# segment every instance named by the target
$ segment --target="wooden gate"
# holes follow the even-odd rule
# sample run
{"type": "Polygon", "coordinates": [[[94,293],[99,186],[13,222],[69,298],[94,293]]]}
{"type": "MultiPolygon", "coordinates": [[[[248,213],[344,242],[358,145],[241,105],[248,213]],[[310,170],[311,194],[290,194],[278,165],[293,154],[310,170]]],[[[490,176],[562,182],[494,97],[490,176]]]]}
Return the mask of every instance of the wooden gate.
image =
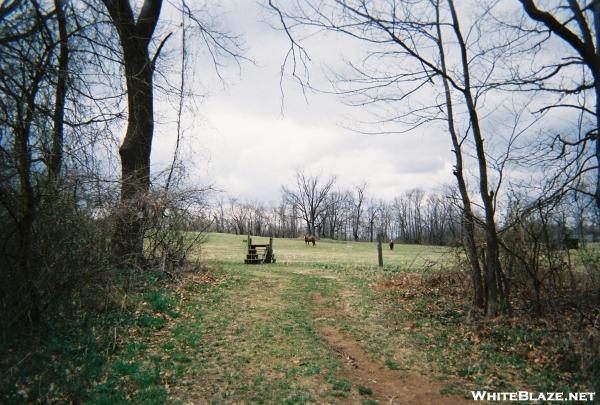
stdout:
{"type": "Polygon", "coordinates": [[[271,237],[268,244],[253,244],[250,236],[248,236],[247,254],[246,258],[244,262],[247,264],[256,264],[271,263],[275,263],[276,259],[273,253],[273,238],[271,237]]]}

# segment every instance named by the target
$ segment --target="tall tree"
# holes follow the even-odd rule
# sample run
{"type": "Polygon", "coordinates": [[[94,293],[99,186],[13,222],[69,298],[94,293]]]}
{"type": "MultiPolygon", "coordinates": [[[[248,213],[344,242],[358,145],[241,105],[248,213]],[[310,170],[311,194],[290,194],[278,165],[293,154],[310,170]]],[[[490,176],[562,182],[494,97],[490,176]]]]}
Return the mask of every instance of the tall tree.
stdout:
{"type": "Polygon", "coordinates": [[[129,0],[103,0],[119,37],[122,48],[128,99],[128,122],[126,134],[119,150],[121,161],[121,200],[125,208],[117,220],[113,244],[115,254],[118,258],[140,264],[143,259],[144,215],[143,200],[150,187],[150,158],[154,127],[154,118],[153,77],[155,62],[164,41],[160,44],[152,57],[150,56],[149,47],[160,16],[163,0],[145,0],[136,20],[129,0]]]}
{"type": "Polygon", "coordinates": [[[329,194],[335,183],[336,179],[333,177],[323,180],[317,175],[315,176],[307,175],[303,172],[297,172],[295,182],[295,189],[284,187],[282,189],[286,201],[296,208],[299,213],[306,224],[306,230],[309,235],[316,235],[316,225],[317,219],[328,209],[328,200],[329,194]]]}
{"type": "Polygon", "coordinates": [[[456,179],[462,205],[462,222],[465,251],[467,254],[471,268],[471,277],[473,289],[473,302],[476,307],[480,309],[484,309],[484,291],[482,279],[482,273],[477,252],[477,248],[475,238],[475,221],[470,197],[468,191],[464,171],[464,161],[462,147],[464,138],[462,139],[456,127],[456,120],[454,112],[454,105],[452,99],[452,92],[448,77],[448,71],[446,63],[446,55],[441,27],[440,5],[438,0],[436,0],[435,5],[436,39],[435,40],[439,55],[441,75],[444,91],[444,97],[447,117],[448,131],[452,142],[454,159],[455,161],[453,173],[456,179]]]}
{"type": "Polygon", "coordinates": [[[39,280],[43,272],[36,260],[41,241],[36,239],[36,229],[39,225],[40,207],[46,205],[51,206],[57,194],[56,186],[62,165],[65,106],[68,87],[69,40],[65,2],[60,0],[44,4],[33,1],[14,1],[3,2],[0,6],[0,204],[0,218],[8,229],[0,242],[0,259],[7,268],[4,280],[0,281],[4,288],[0,288],[0,304],[6,308],[14,306],[17,310],[16,318],[26,317],[35,322],[40,319],[43,303],[39,280]]]}
{"type": "Polygon", "coordinates": [[[359,241],[359,229],[363,212],[364,207],[363,206],[365,194],[365,190],[367,186],[365,182],[355,187],[356,196],[352,195],[353,212],[352,216],[353,222],[352,227],[353,237],[355,241],[359,241]]]}
{"type": "Polygon", "coordinates": [[[487,252],[486,257],[485,277],[487,294],[486,299],[486,313],[491,316],[498,314],[497,279],[498,275],[501,270],[499,258],[500,248],[495,216],[495,205],[494,194],[489,181],[487,158],[482,128],[471,79],[471,69],[467,43],[463,34],[455,6],[453,0],[447,0],[451,16],[451,24],[460,53],[460,60],[463,85],[461,90],[466,106],[472,131],[472,138],[475,145],[478,167],[480,196],[483,203],[485,215],[485,228],[487,252]]]}
{"type": "MultiPolygon", "coordinates": [[[[421,0],[406,2],[392,0],[377,2],[362,0],[321,1],[317,4],[304,0],[283,8],[269,2],[282,22],[284,29],[291,39],[289,55],[298,56],[292,68],[293,75],[298,73],[297,64],[308,60],[306,51],[293,35],[300,29],[321,29],[340,34],[368,46],[365,55],[359,62],[349,64],[349,74],[335,76],[336,91],[350,99],[350,103],[359,106],[379,107],[383,113],[375,114],[379,125],[401,125],[384,132],[389,133],[402,133],[441,120],[447,120],[453,142],[456,165],[454,172],[462,190],[467,191],[462,168],[466,145],[474,150],[468,151],[475,159],[479,196],[484,218],[480,222],[485,236],[486,258],[484,265],[487,315],[493,316],[498,313],[498,274],[501,270],[499,259],[499,241],[496,220],[496,196],[503,176],[493,177],[489,160],[493,150],[489,142],[484,144],[486,129],[482,121],[495,112],[481,102],[483,97],[498,88],[504,61],[525,51],[524,40],[518,35],[464,35],[463,25],[471,26],[470,32],[486,32],[490,30],[492,2],[483,4],[468,3],[464,6],[476,10],[460,14],[452,0],[421,0]],[[448,55],[452,55],[451,66],[440,60],[448,55]]],[[[471,199],[466,191],[463,200],[466,231],[473,235],[467,242],[472,269],[476,305],[482,306],[478,259],[473,249],[474,231],[471,226],[474,222],[471,199]]],[[[414,236],[419,238],[419,229],[413,229],[414,236]]]]}
{"type": "Polygon", "coordinates": [[[64,130],[64,121],[69,61],[69,54],[67,24],[67,20],[65,14],[65,0],[54,0],[59,37],[59,50],[57,71],[58,69],[57,77],[53,117],[53,122],[52,141],[50,159],[48,166],[48,174],[51,181],[55,180],[58,176],[61,169],[63,158],[64,130]]]}

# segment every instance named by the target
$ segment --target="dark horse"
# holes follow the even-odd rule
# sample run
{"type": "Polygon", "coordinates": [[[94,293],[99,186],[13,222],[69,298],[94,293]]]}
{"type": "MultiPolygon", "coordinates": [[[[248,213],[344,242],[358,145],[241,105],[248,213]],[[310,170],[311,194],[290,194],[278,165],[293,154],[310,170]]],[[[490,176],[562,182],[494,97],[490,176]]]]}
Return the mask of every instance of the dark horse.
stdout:
{"type": "Polygon", "coordinates": [[[311,235],[305,235],[304,238],[305,244],[308,245],[311,241],[312,243],[312,244],[314,247],[316,243],[316,239],[315,236],[311,235]]]}
{"type": "Polygon", "coordinates": [[[394,248],[394,241],[392,240],[390,240],[389,243],[390,250],[393,250],[394,248]]]}

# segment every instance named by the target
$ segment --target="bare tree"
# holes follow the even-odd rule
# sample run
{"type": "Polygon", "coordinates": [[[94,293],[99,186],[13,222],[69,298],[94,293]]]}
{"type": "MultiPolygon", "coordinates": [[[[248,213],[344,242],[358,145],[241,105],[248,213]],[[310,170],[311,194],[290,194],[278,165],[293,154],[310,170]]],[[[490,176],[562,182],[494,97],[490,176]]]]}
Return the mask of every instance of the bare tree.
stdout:
{"type": "MultiPolygon", "coordinates": [[[[476,151],[479,173],[479,190],[485,213],[485,224],[486,244],[487,248],[485,274],[486,300],[486,313],[491,316],[495,316],[498,312],[497,280],[498,274],[501,270],[499,259],[499,244],[495,216],[495,203],[493,191],[489,184],[487,159],[480,119],[473,88],[471,82],[471,71],[467,44],[463,35],[453,0],[447,0],[451,16],[452,26],[460,52],[460,58],[462,69],[462,77],[464,86],[461,90],[467,109],[476,151]]],[[[473,276],[476,277],[476,270],[473,265],[473,276]]],[[[478,287],[474,286],[477,294],[478,287]]],[[[474,300],[478,302],[477,295],[474,300]]]]}
{"type": "Polygon", "coordinates": [[[361,219],[363,212],[363,206],[367,184],[363,182],[363,183],[355,187],[356,196],[352,195],[353,213],[353,222],[352,227],[353,237],[356,242],[359,238],[359,227],[361,223],[361,219]]]}
{"type": "Polygon", "coordinates": [[[0,8],[0,103],[0,215],[3,220],[3,226],[8,226],[2,241],[2,261],[6,261],[7,271],[4,291],[0,290],[0,297],[5,307],[18,307],[16,318],[27,317],[34,322],[40,319],[42,308],[40,289],[36,284],[41,272],[34,264],[35,233],[40,207],[48,199],[56,197],[56,185],[62,164],[64,111],[67,86],[69,49],[64,2],[57,0],[51,5],[41,5],[36,2],[13,1],[3,2],[0,8]],[[47,183],[51,183],[52,187],[47,189],[47,183]]]}
{"type": "Polygon", "coordinates": [[[306,230],[309,235],[315,235],[317,219],[325,212],[328,206],[328,196],[336,180],[334,176],[322,181],[319,175],[313,176],[307,175],[303,172],[296,172],[295,189],[290,189],[284,186],[282,189],[285,200],[294,207],[295,207],[306,224],[306,230]]]}
{"type": "Polygon", "coordinates": [[[367,201],[366,215],[367,229],[368,236],[369,234],[368,240],[373,243],[374,239],[376,230],[375,228],[377,219],[380,214],[380,205],[378,201],[372,198],[367,201]]]}
{"type": "Polygon", "coordinates": [[[435,3],[436,39],[435,41],[439,55],[441,75],[444,91],[444,96],[447,118],[448,130],[452,143],[455,162],[453,173],[456,178],[457,184],[461,199],[462,206],[463,230],[465,250],[468,256],[471,267],[471,277],[473,288],[473,302],[476,307],[482,309],[484,308],[484,291],[482,279],[482,273],[478,257],[475,236],[475,223],[471,200],[467,188],[464,171],[464,161],[462,148],[465,137],[461,137],[457,131],[452,98],[452,91],[448,77],[448,73],[446,63],[446,54],[444,46],[444,40],[442,36],[439,1],[435,3]]]}
{"type": "Polygon", "coordinates": [[[345,228],[346,222],[350,217],[351,204],[349,195],[351,193],[340,191],[333,191],[329,193],[327,201],[326,208],[321,215],[321,234],[335,240],[339,238],[346,239],[347,232],[345,228]]]}
{"type": "MultiPolygon", "coordinates": [[[[463,24],[470,25],[469,32],[483,33],[490,30],[491,11],[495,2],[478,5],[474,12],[460,14],[453,0],[424,0],[416,2],[345,0],[320,2],[300,1],[284,8],[270,2],[291,41],[289,55],[306,55],[306,51],[294,35],[299,29],[314,28],[328,30],[367,44],[370,48],[360,62],[349,64],[350,74],[334,76],[335,90],[356,106],[369,106],[378,111],[375,123],[380,126],[400,124],[400,129],[360,131],[394,133],[410,131],[420,126],[442,120],[446,121],[452,142],[456,165],[454,171],[462,197],[467,252],[471,262],[475,304],[479,307],[485,306],[487,315],[494,316],[498,313],[498,274],[502,271],[499,260],[499,241],[496,220],[496,200],[502,177],[495,179],[490,173],[492,166],[489,161],[493,148],[484,142],[486,128],[481,117],[488,115],[489,107],[485,107],[480,100],[499,86],[500,69],[508,58],[515,58],[528,49],[521,35],[464,35],[463,24]],[[466,146],[470,147],[475,158],[479,198],[483,213],[481,222],[475,218],[472,208],[472,199],[468,192],[463,167],[466,146]],[[480,279],[481,269],[476,253],[474,225],[478,221],[484,230],[486,251],[484,267],[485,303],[480,279]],[[453,54],[452,67],[448,68],[447,54],[453,54]],[[397,69],[381,68],[383,59],[388,62],[384,65],[397,69]],[[417,100],[417,109],[410,104],[410,100],[417,100]],[[458,105],[461,114],[455,113],[458,105]]],[[[295,63],[307,62],[308,58],[299,58],[295,63]]]]}
{"type": "MultiPolygon", "coordinates": [[[[100,22],[93,16],[84,24],[77,5],[60,0],[50,2],[22,1],[3,2],[0,8],[0,219],[4,231],[0,244],[0,259],[7,268],[0,281],[0,298],[4,322],[9,311],[8,322],[27,319],[37,322],[45,309],[60,296],[67,296],[75,277],[83,278],[90,260],[95,259],[100,274],[102,242],[83,256],[78,248],[90,241],[80,233],[87,225],[87,210],[93,200],[101,199],[90,184],[99,179],[85,166],[96,158],[90,153],[95,141],[87,136],[92,131],[98,139],[106,134],[94,127],[97,122],[93,114],[82,113],[90,104],[90,98],[83,77],[92,70],[86,63],[96,51],[87,49],[92,31],[99,30],[100,22]],[[47,259],[47,252],[60,259],[47,259]],[[80,148],[78,142],[89,146],[80,148]],[[69,265],[77,267],[76,273],[69,265]]],[[[87,237],[98,234],[90,231],[87,237]]]]}
{"type": "Polygon", "coordinates": [[[117,257],[130,260],[134,263],[141,263],[143,258],[143,206],[135,209],[136,201],[142,201],[141,196],[150,190],[150,156],[154,131],[154,116],[153,77],[155,62],[166,39],[160,44],[152,56],[149,49],[159,18],[162,7],[162,0],[145,0],[136,19],[129,0],[103,0],[119,37],[123,53],[123,60],[128,96],[128,120],[127,131],[119,152],[121,159],[121,199],[129,208],[119,217],[114,240],[115,253],[117,257]]]}
{"type": "Polygon", "coordinates": [[[554,2],[550,8],[544,8],[536,4],[534,0],[519,0],[524,10],[531,19],[537,22],[549,32],[561,38],[574,53],[574,57],[564,57],[559,61],[554,61],[550,64],[546,64],[525,81],[526,84],[538,89],[559,93],[564,96],[575,94],[581,94],[589,91],[593,93],[593,107],[589,108],[584,103],[578,102],[562,101],[546,108],[576,108],[583,114],[592,117],[595,125],[575,141],[571,141],[560,139],[563,143],[563,147],[591,144],[596,162],[595,169],[595,184],[594,191],[588,192],[582,189],[577,190],[593,195],[597,206],[600,207],[600,143],[597,138],[600,131],[600,2],[596,1],[564,0],[554,2]],[[547,83],[547,80],[555,77],[565,70],[570,83],[575,76],[575,87],[561,85],[555,86],[547,83]],[[586,69],[583,74],[569,68],[582,66],[586,69]]]}
{"type": "Polygon", "coordinates": [[[237,201],[239,200],[235,198],[229,198],[229,203],[230,207],[229,212],[232,224],[234,227],[234,233],[239,234],[244,234],[248,231],[251,231],[248,229],[249,223],[249,213],[246,205],[237,201]]]}
{"type": "Polygon", "coordinates": [[[53,119],[53,127],[52,142],[50,160],[48,164],[48,175],[50,180],[54,181],[59,174],[61,169],[63,157],[65,103],[66,103],[67,85],[69,62],[69,52],[67,22],[65,14],[65,0],[54,0],[59,37],[59,50],[57,71],[58,70],[56,86],[53,119]]]}
{"type": "MultiPolygon", "coordinates": [[[[129,0],[102,0],[110,16],[111,21],[119,37],[127,90],[128,110],[127,130],[119,151],[121,159],[121,200],[123,208],[118,216],[113,243],[115,255],[122,260],[138,264],[143,263],[143,242],[144,234],[143,221],[145,212],[140,195],[147,193],[150,187],[150,157],[154,132],[154,89],[153,78],[159,56],[164,45],[173,33],[169,32],[158,41],[154,38],[163,5],[162,0],[144,0],[136,18],[134,8],[129,0]]],[[[193,9],[183,0],[180,5],[170,2],[170,6],[181,11],[182,45],[186,44],[186,32],[192,32],[187,23],[193,24],[195,34],[205,48],[216,69],[216,74],[222,79],[219,70],[221,57],[243,58],[238,37],[213,29],[199,17],[199,13],[193,9]]],[[[180,79],[178,115],[182,114],[183,92],[185,82],[182,75],[180,79]]],[[[182,49],[182,74],[185,70],[187,49],[182,49]]],[[[173,159],[177,159],[179,146],[177,144],[173,159]]],[[[203,10],[205,18],[212,18],[207,10],[203,10]]],[[[182,128],[177,126],[178,140],[180,139],[182,128]]]]}

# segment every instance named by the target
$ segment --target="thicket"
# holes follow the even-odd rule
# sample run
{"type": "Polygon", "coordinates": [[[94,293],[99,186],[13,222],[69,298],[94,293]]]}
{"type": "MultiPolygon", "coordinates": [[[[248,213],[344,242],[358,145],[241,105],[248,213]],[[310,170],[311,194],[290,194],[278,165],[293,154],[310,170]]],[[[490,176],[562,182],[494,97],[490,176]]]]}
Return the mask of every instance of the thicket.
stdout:
{"type": "MultiPolygon", "coordinates": [[[[119,176],[116,152],[120,132],[124,124],[123,115],[127,93],[123,91],[130,71],[124,68],[123,50],[116,38],[114,25],[104,4],[96,1],[70,2],[59,0],[44,2],[13,0],[0,4],[0,267],[0,329],[4,334],[11,330],[118,306],[118,295],[135,285],[133,273],[158,270],[168,275],[185,265],[193,247],[199,240],[204,226],[203,213],[207,189],[196,189],[184,185],[184,171],[176,148],[170,167],[148,179],[147,187],[139,190],[134,198],[124,199],[120,189],[122,184],[131,182],[131,175],[119,176]],[[122,252],[119,236],[125,231],[142,248],[141,260],[128,260],[127,255],[138,257],[140,252],[122,252]]],[[[184,82],[178,88],[165,86],[162,90],[182,101],[184,97],[184,82]]],[[[152,71],[156,68],[160,47],[153,56],[152,71]]],[[[181,108],[176,111],[179,122],[183,113],[181,108]]],[[[178,146],[182,134],[177,127],[178,146]]],[[[181,72],[185,72],[187,66],[182,61],[181,72]]]]}

